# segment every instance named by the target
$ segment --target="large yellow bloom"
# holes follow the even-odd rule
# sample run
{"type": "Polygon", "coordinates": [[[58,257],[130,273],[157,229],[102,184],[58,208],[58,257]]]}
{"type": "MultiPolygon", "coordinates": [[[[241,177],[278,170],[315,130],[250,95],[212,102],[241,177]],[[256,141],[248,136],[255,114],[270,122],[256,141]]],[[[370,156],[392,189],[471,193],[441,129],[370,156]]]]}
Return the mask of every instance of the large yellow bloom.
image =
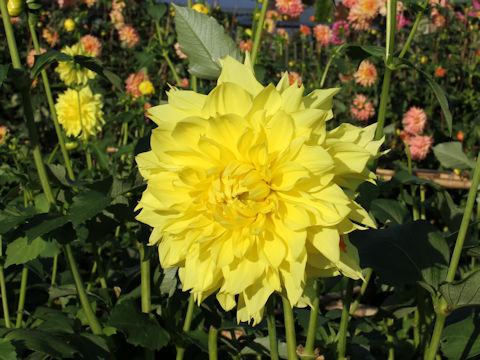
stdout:
{"type": "MultiPolygon", "coordinates": [[[[93,79],[96,74],[92,71],[86,68],[82,67],[78,64],[72,61],[61,61],[55,69],[56,72],[59,73],[60,79],[68,86],[79,85],[83,85],[87,83],[89,79],[93,79]]],[[[84,45],[80,41],[71,47],[67,46],[61,50],[66,54],[71,56],[80,55],[87,56],[91,56],[91,53],[87,51],[84,45]]]]}
{"type": "Polygon", "coordinates": [[[382,141],[372,141],[376,125],[361,129],[345,123],[331,132],[326,132],[326,121],[332,118],[332,98],[338,89],[316,90],[303,98],[304,88],[289,84],[287,72],[276,87],[272,83],[265,88],[256,80],[248,56],[244,65],[227,56],[216,87],[207,95],[174,89],[168,92],[169,103],[149,109],[151,118],[158,126],[152,133],[151,144],[152,150],[137,156],[138,169],[147,180],[147,187],[138,205],[142,209],[137,219],[153,227],[150,244],[157,244],[162,267],[178,266],[184,290],[190,290],[199,302],[214,292],[223,309],[230,310],[238,303],[237,320],[260,322],[267,299],[274,291],[286,293],[292,305],[299,305],[308,278],[341,274],[356,279],[361,277],[357,251],[342,235],[374,224],[367,212],[353,200],[355,188],[363,181],[373,181],[374,176],[366,167],[368,161],[376,156],[382,141]]]}
{"type": "Polygon", "coordinates": [[[101,130],[101,126],[104,122],[102,109],[103,105],[100,94],[93,94],[88,86],[78,90],[68,89],[58,97],[55,107],[57,114],[59,123],[62,125],[66,132],[67,136],[73,136],[75,137],[82,136],[86,138],[91,135],[94,135],[101,130]]]}

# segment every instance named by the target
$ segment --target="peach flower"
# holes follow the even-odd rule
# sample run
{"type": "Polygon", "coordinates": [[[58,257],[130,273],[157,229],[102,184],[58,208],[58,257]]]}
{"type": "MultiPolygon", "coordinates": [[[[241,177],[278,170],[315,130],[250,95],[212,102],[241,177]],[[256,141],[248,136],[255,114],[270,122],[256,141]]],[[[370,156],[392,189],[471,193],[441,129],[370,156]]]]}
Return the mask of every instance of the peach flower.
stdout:
{"type": "Polygon", "coordinates": [[[433,144],[433,137],[427,136],[414,135],[408,137],[405,141],[409,147],[411,155],[412,160],[416,160],[416,161],[425,159],[429,152],[433,144]]]}
{"type": "Polygon", "coordinates": [[[331,42],[332,36],[332,31],[328,25],[324,25],[318,24],[320,25],[316,25],[313,29],[313,32],[317,40],[322,46],[326,46],[331,42]]]}
{"type": "Polygon", "coordinates": [[[138,87],[141,82],[145,81],[149,81],[149,77],[144,72],[140,71],[139,73],[135,74],[134,73],[130,74],[126,81],[126,85],[125,87],[126,93],[132,95],[133,99],[135,99],[142,95],[138,87]]]}
{"type": "Polygon", "coordinates": [[[139,42],[140,38],[137,32],[133,27],[134,26],[126,25],[119,30],[119,37],[122,42],[122,44],[125,44],[128,48],[132,48],[133,47],[139,42]]]}
{"type": "Polygon", "coordinates": [[[97,37],[90,35],[84,35],[80,40],[89,54],[93,57],[100,57],[102,49],[102,47],[101,43],[97,37]]]}
{"type": "Polygon", "coordinates": [[[355,119],[362,121],[367,121],[375,114],[375,110],[372,102],[368,101],[366,96],[362,94],[357,94],[354,99],[353,103],[350,107],[351,116],[355,119]]]}
{"type": "Polygon", "coordinates": [[[360,86],[368,87],[372,86],[376,81],[377,77],[377,71],[375,67],[371,62],[367,60],[363,60],[360,64],[358,70],[353,74],[356,83],[362,85],[360,86]]]}
{"type": "MultiPolygon", "coordinates": [[[[26,60],[26,62],[29,67],[33,67],[34,63],[34,56],[37,55],[36,51],[37,50],[33,49],[28,53],[26,60]]],[[[40,48],[40,54],[42,54],[46,52],[46,49],[42,48],[40,48]]]]}
{"type": "Polygon", "coordinates": [[[427,117],[425,111],[421,108],[415,107],[411,107],[403,116],[402,123],[406,131],[410,134],[417,135],[423,132],[425,128],[427,121],[427,117]]]}
{"type": "Polygon", "coordinates": [[[301,0],[276,0],[276,6],[280,11],[282,13],[294,18],[299,17],[302,13],[304,9],[304,6],[301,0]]]}

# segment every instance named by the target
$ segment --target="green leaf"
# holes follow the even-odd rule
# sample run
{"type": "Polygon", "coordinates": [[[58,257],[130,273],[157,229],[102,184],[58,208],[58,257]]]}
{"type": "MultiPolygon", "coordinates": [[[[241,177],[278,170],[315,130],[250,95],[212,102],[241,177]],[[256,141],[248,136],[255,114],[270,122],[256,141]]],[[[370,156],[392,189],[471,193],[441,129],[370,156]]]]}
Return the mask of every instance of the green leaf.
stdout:
{"type": "Polygon", "coordinates": [[[113,310],[108,321],[108,325],[116,328],[122,332],[127,336],[127,341],[131,344],[144,347],[151,350],[159,350],[168,344],[170,337],[168,332],[158,324],[157,320],[153,317],[139,312],[137,307],[135,301],[129,300],[116,305],[113,310]]]}
{"type": "Polygon", "coordinates": [[[147,7],[147,12],[154,20],[158,21],[162,20],[161,19],[165,14],[167,10],[167,6],[164,4],[160,4],[156,5],[152,4],[148,4],[147,7]]]}
{"type": "Polygon", "coordinates": [[[85,221],[90,219],[99,213],[107,207],[110,203],[110,198],[100,192],[93,190],[88,191],[78,195],[73,198],[73,203],[70,210],[70,215],[69,217],[74,227],[77,226],[85,221]]]}
{"type": "Polygon", "coordinates": [[[418,281],[430,281],[432,276],[430,273],[432,268],[442,268],[448,266],[448,259],[443,251],[444,245],[439,245],[434,242],[446,241],[441,237],[431,236],[430,233],[438,233],[437,229],[427,222],[422,220],[403,224],[379,230],[356,231],[350,234],[350,240],[358,249],[360,260],[360,264],[362,268],[370,267],[377,272],[382,283],[395,286],[414,283],[418,281]]]}
{"type": "Polygon", "coordinates": [[[17,355],[15,349],[15,348],[9,340],[5,339],[0,339],[0,360],[17,360],[17,355]]]}
{"type": "Polygon", "coordinates": [[[0,67],[0,88],[1,86],[6,78],[7,78],[9,70],[11,65],[9,64],[1,64],[0,67]]]}
{"type": "Polygon", "coordinates": [[[363,46],[359,45],[347,45],[343,48],[345,48],[346,54],[351,58],[355,60],[362,60],[371,56],[383,59],[385,58],[385,48],[383,47],[368,45],[363,46]]]}
{"type": "Polygon", "coordinates": [[[40,55],[35,55],[35,62],[30,72],[31,78],[35,79],[40,73],[46,67],[51,64],[60,61],[71,61],[72,57],[68,55],[55,50],[50,50],[45,53],[40,55]]]}
{"type": "Polygon", "coordinates": [[[388,222],[390,222],[395,225],[399,225],[403,223],[407,220],[409,216],[409,212],[407,208],[402,204],[396,200],[384,199],[377,199],[372,201],[370,206],[370,210],[375,217],[381,222],[385,224],[388,222]]]}
{"type": "Polygon", "coordinates": [[[19,341],[30,350],[37,351],[56,358],[71,358],[77,351],[66,342],[60,338],[50,333],[34,329],[17,329],[8,331],[3,338],[13,342],[19,341]]]}
{"type": "Polygon", "coordinates": [[[449,305],[455,308],[470,305],[480,305],[480,270],[470,275],[466,278],[454,283],[443,283],[440,287],[440,291],[443,296],[449,305]]]}
{"type": "Polygon", "coordinates": [[[168,268],[163,270],[164,276],[161,282],[160,287],[160,293],[163,294],[168,294],[168,297],[171,297],[174,293],[177,288],[177,283],[178,283],[176,275],[177,273],[178,268],[176,267],[172,267],[174,268],[168,268]]]}
{"type": "Polygon", "coordinates": [[[91,146],[101,169],[109,170],[109,161],[108,155],[106,151],[106,148],[97,143],[93,143],[95,144],[91,144],[91,146]]]}
{"type": "Polygon", "coordinates": [[[34,216],[38,212],[33,208],[24,208],[20,209],[9,209],[8,214],[5,210],[0,213],[0,235],[6,233],[14,228],[18,225],[24,223],[28,219],[34,216]]]}
{"type": "Polygon", "coordinates": [[[39,214],[29,219],[28,224],[25,229],[25,233],[29,241],[31,241],[48,233],[62,226],[71,220],[67,216],[61,215],[39,214]]]}
{"type": "Polygon", "coordinates": [[[444,356],[450,360],[457,360],[470,359],[480,354],[480,319],[469,316],[468,318],[452,324],[445,327],[442,333],[441,340],[441,349],[444,356]]]}
{"type": "Polygon", "coordinates": [[[35,239],[29,243],[27,237],[21,237],[12,242],[8,244],[6,251],[6,258],[5,267],[15,264],[24,264],[40,256],[44,257],[51,256],[53,250],[52,248],[52,244],[40,238],[35,239]]]}
{"type": "Polygon", "coordinates": [[[475,161],[467,156],[463,150],[461,142],[447,142],[436,145],[433,149],[434,153],[436,157],[443,166],[450,169],[457,169],[462,170],[467,169],[471,169],[475,167],[475,161]]]}
{"type": "Polygon", "coordinates": [[[226,34],[225,30],[214,18],[198,12],[190,8],[182,7],[173,4],[175,11],[175,24],[181,51],[182,51],[188,56],[189,64],[189,72],[197,77],[207,79],[217,79],[221,71],[221,66],[219,60],[224,58],[229,55],[241,62],[241,55],[236,44],[230,36],[226,34]]]}
{"type": "Polygon", "coordinates": [[[82,66],[87,68],[93,71],[113,84],[119,91],[123,91],[122,81],[119,76],[108,70],[104,68],[100,60],[96,59],[96,58],[79,55],[74,55],[74,61],[82,66]]]}

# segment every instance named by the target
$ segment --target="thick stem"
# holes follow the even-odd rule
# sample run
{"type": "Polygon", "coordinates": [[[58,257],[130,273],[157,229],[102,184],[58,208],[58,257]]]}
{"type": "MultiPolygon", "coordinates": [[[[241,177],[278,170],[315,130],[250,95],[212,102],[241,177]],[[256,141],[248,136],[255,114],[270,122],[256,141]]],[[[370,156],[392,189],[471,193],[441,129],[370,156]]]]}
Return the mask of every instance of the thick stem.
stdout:
{"type": "Polygon", "coordinates": [[[57,272],[58,266],[58,254],[56,254],[53,259],[52,271],[51,280],[51,286],[53,286],[55,285],[57,272]]]}
{"type": "Polygon", "coordinates": [[[295,327],[292,307],[287,297],[282,295],[283,308],[284,316],[284,322],[286,335],[288,360],[297,360],[298,358],[296,352],[296,342],[295,327]]]}
{"type": "MultiPolygon", "coordinates": [[[[193,317],[193,313],[195,302],[194,296],[192,292],[189,298],[187,310],[185,319],[183,329],[184,332],[188,332],[190,330],[191,322],[193,317]]],[[[184,356],[185,351],[185,347],[183,345],[181,346],[177,346],[177,351],[176,360],[182,360],[184,356]]]]}
{"type": "Polygon", "coordinates": [[[93,334],[98,335],[102,335],[102,328],[91,307],[77,266],[73,253],[72,249],[70,244],[65,244],[64,249],[65,253],[70,270],[74,279],[75,284],[78,295],[82,308],[84,311],[93,334]]]}
{"type": "Polygon", "coordinates": [[[338,335],[337,352],[338,352],[337,357],[340,360],[346,359],[346,348],[347,340],[346,342],[348,326],[350,315],[350,306],[353,290],[354,280],[348,279],[347,285],[346,294],[343,300],[343,305],[341,318],[340,327],[338,335]]]}
{"type": "MultiPolygon", "coordinates": [[[[28,87],[24,86],[21,91],[22,100],[27,127],[35,164],[40,180],[41,185],[46,197],[50,204],[54,204],[55,200],[48,179],[39,146],[38,137],[34,121],[33,109],[29,89],[28,87]]],[[[8,45],[12,62],[13,68],[23,71],[16,43],[12,26],[6,4],[6,0],[0,0],[0,9],[3,20],[8,45]]]]}
{"type": "Polygon", "coordinates": [[[22,322],[25,300],[26,296],[26,292],[28,280],[28,268],[24,264],[22,271],[21,281],[20,288],[19,298],[17,310],[16,324],[15,326],[16,328],[20,328],[22,324],[22,322]]]}
{"type": "Polygon", "coordinates": [[[145,258],[146,254],[145,253],[145,249],[143,244],[139,243],[138,245],[140,256],[141,281],[141,296],[142,312],[147,313],[151,312],[151,287],[150,278],[151,280],[150,271],[150,260],[145,258]]]}
{"type": "MultiPolygon", "coordinates": [[[[2,303],[5,325],[6,328],[10,328],[11,326],[9,311],[8,304],[8,300],[7,295],[5,278],[3,269],[3,264],[0,264],[0,287],[2,302],[2,303]]],[[[2,236],[0,234],[0,257],[3,256],[2,240],[2,236]]]]}
{"type": "MultiPolygon", "coordinates": [[[[64,161],[68,176],[73,180],[75,179],[67,149],[66,149],[64,137],[58,120],[55,108],[52,94],[46,70],[45,69],[41,71],[42,79],[47,100],[49,107],[50,112],[54,125],[58,141],[64,161]]],[[[40,55],[40,47],[37,35],[35,29],[35,23],[34,19],[30,13],[29,15],[28,22],[33,44],[36,51],[37,55],[40,55]]]]}
{"type": "MultiPolygon", "coordinates": [[[[448,314],[440,311],[437,314],[434,328],[430,342],[427,352],[425,360],[435,360],[440,342],[442,333],[446,318],[448,314]]],[[[440,301],[440,307],[446,307],[446,303],[443,297],[440,301]]]]}
{"type": "Polygon", "coordinates": [[[374,140],[380,140],[384,135],[384,127],[386,112],[386,108],[389,97],[389,89],[391,80],[392,70],[386,67],[383,79],[379,108],[377,120],[377,126],[374,140]]]}
{"type": "Polygon", "coordinates": [[[252,50],[251,59],[252,65],[255,65],[260,44],[261,40],[261,34],[263,30],[264,22],[266,14],[266,12],[268,8],[269,0],[263,0],[262,7],[260,14],[259,20],[256,24],[255,32],[252,46],[252,50]]]}
{"type": "Polygon", "coordinates": [[[273,360],[279,360],[278,347],[276,332],[275,320],[274,309],[274,299],[272,294],[267,302],[266,307],[267,318],[268,332],[270,347],[270,358],[273,360]]]}
{"type": "Polygon", "coordinates": [[[218,336],[218,330],[216,329],[212,326],[210,326],[208,337],[208,346],[209,360],[217,360],[218,358],[217,342],[218,336]]]}
{"type": "Polygon", "coordinates": [[[312,308],[310,311],[310,315],[306,342],[303,354],[306,355],[314,355],[314,349],[316,330],[317,321],[319,309],[319,302],[320,298],[318,292],[319,286],[318,279],[313,284],[316,296],[313,301],[312,308]]]}

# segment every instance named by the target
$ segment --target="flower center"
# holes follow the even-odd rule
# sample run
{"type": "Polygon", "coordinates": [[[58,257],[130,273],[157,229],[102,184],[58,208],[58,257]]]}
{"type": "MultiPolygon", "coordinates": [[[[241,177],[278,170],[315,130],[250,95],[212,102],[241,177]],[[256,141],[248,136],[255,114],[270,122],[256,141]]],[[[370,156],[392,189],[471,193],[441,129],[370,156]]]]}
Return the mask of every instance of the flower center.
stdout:
{"type": "Polygon", "coordinates": [[[259,171],[250,164],[234,161],[230,163],[214,178],[208,191],[208,196],[207,205],[209,216],[226,228],[234,228],[247,226],[256,221],[259,214],[265,214],[270,212],[273,207],[272,203],[269,198],[271,191],[268,181],[266,181],[259,171]]]}

